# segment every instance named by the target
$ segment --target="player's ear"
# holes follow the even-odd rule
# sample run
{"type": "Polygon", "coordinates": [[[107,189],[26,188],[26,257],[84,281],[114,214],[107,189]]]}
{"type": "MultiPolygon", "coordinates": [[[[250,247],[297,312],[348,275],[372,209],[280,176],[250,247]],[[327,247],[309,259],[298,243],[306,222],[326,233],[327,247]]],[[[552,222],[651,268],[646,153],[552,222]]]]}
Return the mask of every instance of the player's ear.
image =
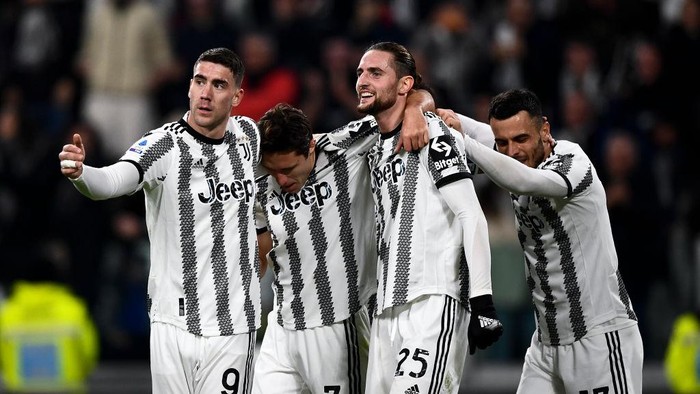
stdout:
{"type": "Polygon", "coordinates": [[[232,106],[234,106],[234,107],[239,105],[244,95],[244,90],[242,89],[237,89],[237,90],[232,100],[232,106]]]}
{"type": "Polygon", "coordinates": [[[542,123],[542,127],[540,131],[541,136],[544,138],[550,138],[551,136],[551,132],[550,125],[547,119],[547,117],[543,116],[542,123]]]}
{"type": "Polygon", "coordinates": [[[543,117],[543,123],[540,132],[540,137],[541,139],[545,144],[547,146],[551,149],[555,146],[555,142],[551,134],[551,130],[549,122],[548,122],[546,117],[543,117]]]}
{"type": "Polygon", "coordinates": [[[401,95],[407,95],[409,91],[413,88],[414,80],[412,76],[405,76],[399,79],[399,85],[398,94],[401,95]]]}
{"type": "Polygon", "coordinates": [[[312,139],[310,141],[308,154],[310,154],[314,151],[316,143],[315,139],[312,136],[312,139]]]}

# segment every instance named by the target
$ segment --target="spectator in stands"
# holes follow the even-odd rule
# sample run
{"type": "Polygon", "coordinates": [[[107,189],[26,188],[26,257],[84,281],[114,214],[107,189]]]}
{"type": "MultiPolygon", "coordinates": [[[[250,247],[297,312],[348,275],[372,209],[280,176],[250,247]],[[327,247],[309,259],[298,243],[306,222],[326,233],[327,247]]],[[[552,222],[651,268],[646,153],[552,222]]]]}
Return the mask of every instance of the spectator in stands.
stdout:
{"type": "Polygon", "coordinates": [[[39,120],[46,120],[50,97],[46,90],[51,88],[59,76],[61,64],[60,50],[61,32],[48,0],[22,0],[23,6],[18,22],[13,60],[13,79],[22,81],[21,85],[28,112],[32,118],[39,120]]]}
{"type": "Polygon", "coordinates": [[[585,40],[576,38],[570,40],[566,43],[564,51],[564,60],[559,78],[559,97],[564,98],[573,92],[580,92],[584,94],[587,101],[593,105],[593,109],[597,111],[603,106],[605,97],[602,87],[602,75],[598,66],[595,48],[585,40]]]}
{"type": "Polygon", "coordinates": [[[345,33],[356,46],[363,49],[375,43],[382,41],[392,41],[400,43],[405,43],[408,37],[406,33],[390,19],[388,6],[382,0],[355,0],[352,15],[349,20],[346,28],[345,33]]]}
{"type": "Polygon", "coordinates": [[[260,27],[270,32],[277,45],[277,61],[284,66],[292,68],[300,73],[310,66],[318,66],[321,40],[318,38],[328,36],[335,26],[331,26],[321,18],[318,14],[326,1],[308,0],[270,0],[269,10],[261,20],[260,27]]]}
{"type": "Polygon", "coordinates": [[[232,115],[241,115],[249,117],[257,121],[269,109],[279,103],[287,103],[291,105],[298,105],[300,84],[298,75],[294,70],[278,64],[276,43],[270,34],[260,31],[252,31],[244,34],[239,41],[239,52],[246,68],[246,75],[241,86],[246,98],[237,106],[232,108],[232,115]]]}
{"type": "Polygon", "coordinates": [[[619,261],[619,269],[627,287],[627,291],[638,315],[639,326],[647,353],[651,351],[653,345],[650,340],[648,319],[649,291],[656,280],[664,275],[669,260],[663,252],[665,234],[661,232],[660,208],[655,188],[650,186],[649,169],[645,166],[646,162],[641,160],[638,143],[631,133],[619,131],[610,135],[604,147],[604,164],[600,174],[605,190],[610,221],[619,261]]]}
{"type": "Polygon", "coordinates": [[[598,114],[593,103],[590,100],[586,93],[580,90],[572,90],[563,95],[561,102],[562,110],[561,118],[562,123],[561,127],[556,130],[554,137],[557,139],[564,139],[579,144],[582,148],[589,156],[594,163],[598,162],[600,155],[600,149],[598,139],[602,138],[599,132],[598,121],[598,114]]]}
{"type": "Polygon", "coordinates": [[[623,127],[628,127],[642,137],[650,134],[660,114],[672,115],[677,113],[677,105],[676,100],[669,100],[675,93],[671,88],[660,51],[655,43],[642,40],[633,44],[630,61],[630,71],[624,81],[623,89],[616,99],[620,104],[617,108],[623,127]]]}
{"type": "Polygon", "coordinates": [[[159,117],[154,102],[154,91],[172,76],[173,69],[172,50],[165,23],[157,13],[153,5],[143,0],[108,0],[95,5],[95,9],[86,15],[82,47],[78,59],[78,70],[86,79],[86,88],[83,111],[86,119],[94,125],[99,133],[107,156],[116,160],[125,150],[146,131],[158,125],[159,117]]]}
{"type": "Polygon", "coordinates": [[[492,84],[496,91],[501,91],[524,86],[525,80],[523,73],[523,62],[526,54],[527,46],[525,34],[533,22],[534,15],[533,7],[530,0],[507,0],[506,9],[501,19],[494,25],[490,41],[490,50],[494,68],[492,79],[492,84]]]}
{"type": "Polygon", "coordinates": [[[190,106],[187,98],[180,93],[188,89],[190,69],[201,53],[212,47],[232,47],[235,43],[235,38],[239,30],[235,25],[227,23],[222,14],[221,8],[216,0],[184,0],[171,26],[170,31],[173,38],[174,56],[177,77],[172,79],[160,92],[159,99],[161,106],[161,112],[179,117],[190,106]]]}
{"type": "MultiPolygon", "coordinates": [[[[321,64],[321,70],[322,86],[314,93],[322,103],[322,108],[316,111],[317,115],[309,119],[315,122],[315,129],[321,131],[329,131],[360,117],[361,115],[357,110],[357,94],[355,90],[356,72],[356,66],[359,62],[360,54],[358,48],[353,45],[347,37],[341,36],[335,36],[327,39],[322,43],[321,64]]],[[[309,116],[309,111],[303,111],[309,116]]]]}
{"type": "Polygon", "coordinates": [[[424,25],[413,37],[412,52],[426,59],[421,63],[427,66],[426,70],[421,69],[421,73],[428,78],[431,87],[437,94],[437,100],[445,103],[440,105],[451,107],[463,112],[472,110],[472,94],[484,79],[488,54],[484,44],[485,38],[481,37],[474,20],[469,14],[467,8],[461,3],[454,1],[449,1],[438,4],[429,17],[429,23],[424,25]]]}
{"type": "Polygon", "coordinates": [[[36,242],[47,232],[46,219],[50,214],[50,205],[45,203],[47,196],[51,196],[53,187],[59,179],[45,169],[51,168],[51,143],[27,114],[20,93],[12,89],[2,92],[12,97],[0,101],[0,195],[3,199],[0,203],[4,208],[0,212],[5,211],[4,218],[0,224],[0,246],[3,262],[0,266],[0,281],[12,281],[16,276],[18,267],[17,262],[24,261],[26,252],[34,248],[36,242]]]}
{"type": "MultiPolygon", "coordinates": [[[[680,22],[671,26],[664,36],[661,46],[669,79],[670,89],[673,93],[674,100],[670,100],[677,109],[677,117],[683,145],[689,148],[688,153],[692,155],[696,146],[700,141],[700,135],[697,131],[700,127],[700,97],[697,93],[700,89],[700,74],[696,71],[700,69],[700,0],[685,0],[680,22]]],[[[700,169],[696,166],[694,171],[695,177],[700,177],[700,169]]]]}

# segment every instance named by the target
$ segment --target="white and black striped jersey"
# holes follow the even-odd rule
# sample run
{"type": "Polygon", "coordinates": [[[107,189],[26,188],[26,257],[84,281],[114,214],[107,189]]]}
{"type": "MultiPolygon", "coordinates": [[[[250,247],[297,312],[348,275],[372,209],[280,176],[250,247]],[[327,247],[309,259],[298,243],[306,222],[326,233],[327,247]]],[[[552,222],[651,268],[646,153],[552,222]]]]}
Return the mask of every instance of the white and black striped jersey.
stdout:
{"type": "Polygon", "coordinates": [[[278,323],[287,329],[303,329],[327,325],[347,319],[359,310],[376,290],[375,266],[376,262],[376,243],[374,233],[373,201],[369,187],[369,170],[367,166],[367,152],[377,139],[378,131],[373,117],[366,117],[326,134],[316,136],[316,160],[314,168],[304,186],[296,193],[284,193],[271,175],[264,175],[257,179],[258,192],[257,200],[261,207],[255,210],[258,230],[270,229],[273,243],[268,257],[274,270],[273,290],[278,323]]]}
{"type": "Polygon", "coordinates": [[[604,188],[590,160],[579,145],[559,139],[552,153],[538,168],[555,171],[565,179],[569,190],[566,198],[553,198],[511,195],[516,218],[517,233],[525,255],[526,277],[533,299],[540,342],[550,345],[567,345],[586,336],[593,327],[614,319],[637,320],[618,270],[618,262],[607,211],[604,188]]]}
{"type": "Polygon", "coordinates": [[[146,204],[146,219],[151,245],[151,265],[148,287],[150,320],[169,323],[200,336],[230,335],[256,330],[260,325],[261,307],[257,244],[253,213],[255,189],[254,170],[259,162],[259,137],[256,124],[248,118],[238,116],[229,118],[224,138],[218,140],[210,139],[194,131],[184,120],[167,124],[146,134],[130,147],[121,160],[133,163],[140,172],[139,189],[144,189],[146,204]]]}
{"type": "Polygon", "coordinates": [[[375,205],[379,256],[377,270],[378,283],[377,298],[377,315],[387,308],[407,303],[419,296],[427,294],[445,294],[461,301],[466,308],[469,295],[469,272],[463,248],[462,229],[461,224],[440,194],[439,187],[458,180],[471,177],[465,158],[461,136],[453,134],[437,116],[426,112],[430,139],[429,145],[416,152],[393,153],[399,138],[400,126],[393,132],[381,134],[380,139],[369,152],[369,163],[372,177],[371,182],[375,205]]]}

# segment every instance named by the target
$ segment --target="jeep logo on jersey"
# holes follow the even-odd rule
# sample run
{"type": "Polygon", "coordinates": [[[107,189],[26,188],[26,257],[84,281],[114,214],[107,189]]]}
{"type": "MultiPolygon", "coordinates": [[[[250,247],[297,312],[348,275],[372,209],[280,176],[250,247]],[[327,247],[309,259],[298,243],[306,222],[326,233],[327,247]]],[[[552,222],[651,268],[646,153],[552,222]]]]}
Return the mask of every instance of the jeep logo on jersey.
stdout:
{"type": "Polygon", "coordinates": [[[526,213],[515,209],[515,215],[520,226],[526,228],[531,229],[538,233],[544,228],[544,224],[540,218],[534,215],[529,215],[526,213]]]}
{"type": "Polygon", "coordinates": [[[431,138],[429,153],[430,157],[432,160],[436,169],[441,170],[459,165],[460,160],[456,150],[450,144],[448,135],[441,135],[432,139],[431,138]]]}
{"type": "Polygon", "coordinates": [[[280,215],[286,210],[294,211],[303,205],[308,206],[315,204],[319,207],[323,207],[326,200],[332,196],[333,192],[331,187],[326,181],[313,185],[306,186],[296,193],[288,193],[273,191],[270,197],[270,210],[273,215],[280,215]]]}
{"type": "Polygon", "coordinates": [[[225,202],[231,198],[238,200],[245,200],[245,202],[249,202],[254,194],[254,186],[252,180],[234,180],[231,184],[220,182],[216,184],[214,178],[207,178],[208,192],[206,193],[198,193],[199,201],[206,204],[212,204],[214,201],[225,202]]]}
{"type": "Polygon", "coordinates": [[[380,188],[384,182],[388,182],[397,183],[399,178],[404,175],[406,171],[404,162],[401,158],[397,158],[392,161],[387,163],[380,167],[372,170],[372,188],[375,189],[380,188]]]}

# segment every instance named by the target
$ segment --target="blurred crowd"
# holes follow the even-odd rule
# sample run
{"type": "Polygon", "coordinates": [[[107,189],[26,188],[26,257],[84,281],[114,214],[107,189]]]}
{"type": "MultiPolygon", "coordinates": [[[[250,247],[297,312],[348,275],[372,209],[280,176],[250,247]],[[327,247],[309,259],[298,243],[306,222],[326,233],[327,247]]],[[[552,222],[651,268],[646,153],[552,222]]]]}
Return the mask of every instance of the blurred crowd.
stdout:
{"type": "MultiPolygon", "coordinates": [[[[233,112],[257,119],[271,106],[284,101],[303,109],[317,132],[329,131],[361,116],[356,111],[355,70],[363,50],[376,41],[397,41],[412,50],[424,79],[433,89],[437,104],[485,122],[490,98],[503,90],[526,86],[540,96],[555,137],[579,143],[593,160],[607,190],[608,205],[622,273],[640,321],[647,359],[661,360],[673,318],[681,312],[698,309],[700,250],[700,163],[691,159],[700,139],[700,0],[20,0],[0,3],[0,293],[9,294],[13,284],[48,262],[57,268],[58,277],[86,301],[100,331],[102,359],[146,359],[148,355],[148,325],[145,300],[149,253],[141,195],[94,203],[80,195],[60,174],[57,154],[73,133],[80,133],[86,146],[88,165],[99,166],[113,162],[146,131],[182,116],[189,107],[186,94],[194,60],[206,49],[223,45],[242,55],[246,68],[244,101],[233,112]]],[[[493,252],[494,297],[507,329],[503,341],[480,358],[520,362],[534,325],[519,247],[507,194],[482,178],[477,189],[489,222],[493,252]]]]}

